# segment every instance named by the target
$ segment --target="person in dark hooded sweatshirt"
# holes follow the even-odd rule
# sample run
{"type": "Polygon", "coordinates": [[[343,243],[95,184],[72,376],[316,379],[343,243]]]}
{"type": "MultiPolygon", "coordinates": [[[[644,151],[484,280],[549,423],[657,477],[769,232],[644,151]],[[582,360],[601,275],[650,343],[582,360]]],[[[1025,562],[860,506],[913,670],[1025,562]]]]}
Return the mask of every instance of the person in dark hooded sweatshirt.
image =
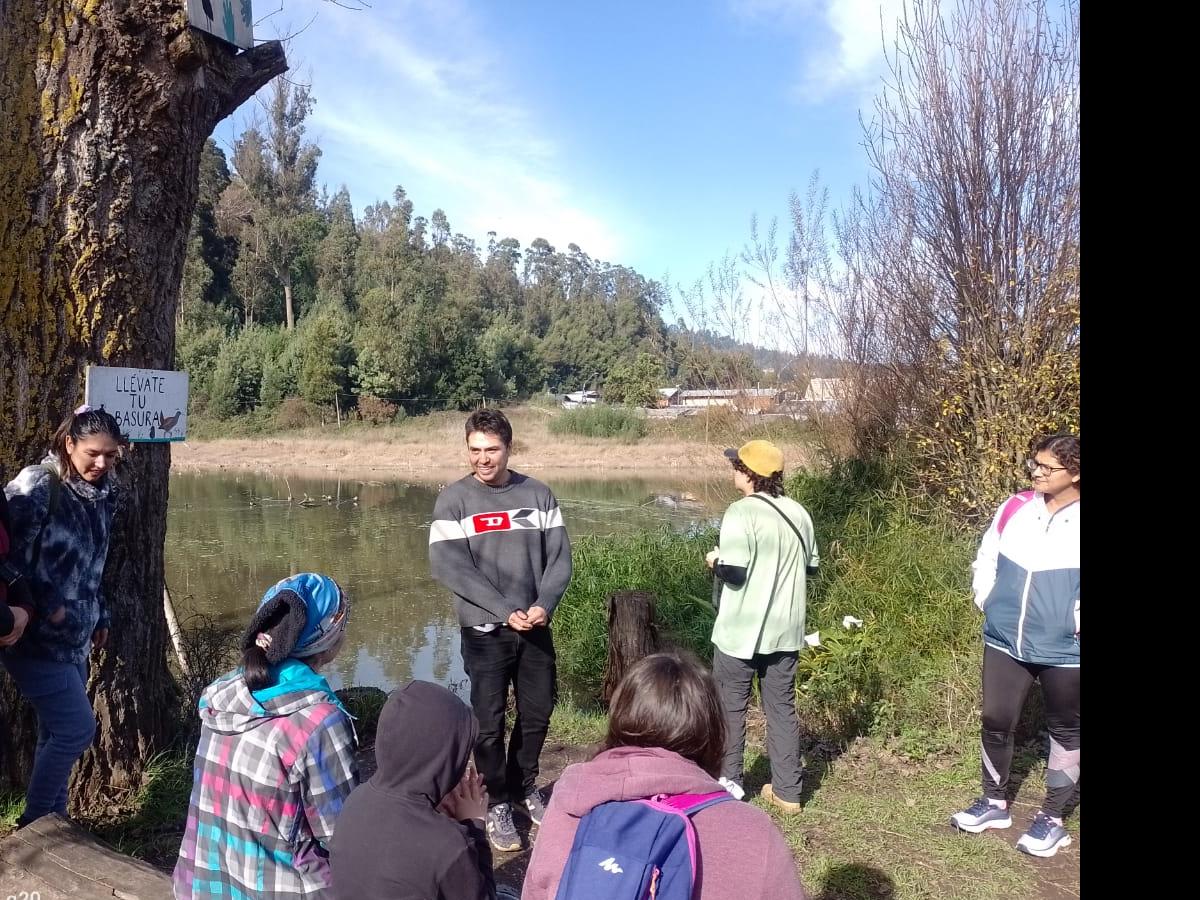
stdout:
{"type": "Polygon", "coordinates": [[[379,717],[376,741],[377,771],[346,802],[330,847],[334,900],[493,900],[520,896],[506,887],[497,892],[492,871],[492,854],[483,826],[488,807],[488,795],[481,776],[469,764],[480,727],[471,708],[444,687],[421,681],[413,681],[391,693],[379,717]]]}

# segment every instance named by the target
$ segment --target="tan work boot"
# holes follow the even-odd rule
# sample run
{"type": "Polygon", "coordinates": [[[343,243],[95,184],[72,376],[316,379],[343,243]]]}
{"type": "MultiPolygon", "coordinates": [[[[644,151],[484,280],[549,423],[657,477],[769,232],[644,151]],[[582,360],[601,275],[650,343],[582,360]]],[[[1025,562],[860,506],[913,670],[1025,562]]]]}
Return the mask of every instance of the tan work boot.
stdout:
{"type": "Polygon", "coordinates": [[[763,785],[761,792],[761,796],[766,800],[784,812],[792,815],[802,813],[803,807],[800,802],[787,801],[777,797],[774,793],[771,782],[763,785]]]}

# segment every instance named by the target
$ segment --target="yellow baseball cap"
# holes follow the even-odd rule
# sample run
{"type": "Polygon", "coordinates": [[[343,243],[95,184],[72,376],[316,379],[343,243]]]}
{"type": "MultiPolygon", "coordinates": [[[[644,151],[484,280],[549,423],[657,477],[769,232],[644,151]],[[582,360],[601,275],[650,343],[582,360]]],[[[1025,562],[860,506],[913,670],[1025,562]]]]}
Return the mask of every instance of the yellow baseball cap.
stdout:
{"type": "Polygon", "coordinates": [[[764,440],[751,440],[738,449],[729,448],[724,451],[725,457],[731,460],[739,460],[754,473],[764,477],[768,477],[783,470],[784,464],[784,458],[781,450],[771,442],[764,440]]]}

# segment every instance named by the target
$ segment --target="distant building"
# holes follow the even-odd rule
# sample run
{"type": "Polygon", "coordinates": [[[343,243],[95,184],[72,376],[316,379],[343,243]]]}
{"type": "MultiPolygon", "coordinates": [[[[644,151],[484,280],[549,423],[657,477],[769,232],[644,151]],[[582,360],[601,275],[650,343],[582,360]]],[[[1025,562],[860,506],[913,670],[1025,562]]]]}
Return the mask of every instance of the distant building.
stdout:
{"type": "Polygon", "coordinates": [[[588,405],[593,405],[599,402],[599,392],[588,390],[570,393],[563,395],[562,403],[562,407],[566,409],[573,409],[588,405]]]}
{"type": "Polygon", "coordinates": [[[845,378],[811,378],[802,402],[808,412],[833,412],[837,410],[846,394],[849,386],[845,378]]]}
{"type": "Polygon", "coordinates": [[[678,405],[686,408],[731,407],[743,413],[754,414],[762,412],[777,406],[784,392],[778,388],[704,389],[679,390],[669,405],[678,405]]]}
{"type": "Polygon", "coordinates": [[[679,397],[682,392],[680,388],[676,387],[658,388],[657,391],[656,407],[661,409],[679,405],[679,397]]]}

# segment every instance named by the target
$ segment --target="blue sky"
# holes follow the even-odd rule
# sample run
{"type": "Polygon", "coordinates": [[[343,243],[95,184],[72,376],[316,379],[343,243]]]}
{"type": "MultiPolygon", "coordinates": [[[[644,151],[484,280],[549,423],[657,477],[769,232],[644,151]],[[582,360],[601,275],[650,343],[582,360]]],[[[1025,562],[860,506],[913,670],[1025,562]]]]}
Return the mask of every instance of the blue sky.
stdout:
{"type": "MultiPolygon", "coordinates": [[[[893,28],[897,0],[800,0],[693,0],[689,2],[485,2],[481,0],[368,0],[373,6],[352,12],[323,0],[282,0],[282,11],[263,20],[281,0],[256,0],[259,40],[307,28],[289,42],[292,78],[311,83],[316,100],[309,131],[324,149],[318,178],[332,189],[346,183],[357,211],[403,184],[420,216],[444,208],[453,229],[486,244],[488,230],[517,238],[524,247],[540,235],[562,250],[573,240],[594,258],[629,265],[649,277],[690,284],[727,251],[737,251],[748,241],[750,216],[785,219],[789,193],[804,190],[813,171],[819,169],[836,205],[868,176],[858,115],[869,108],[881,75],[881,13],[893,28]]],[[[216,131],[226,149],[254,109],[249,104],[216,131]]]]}

